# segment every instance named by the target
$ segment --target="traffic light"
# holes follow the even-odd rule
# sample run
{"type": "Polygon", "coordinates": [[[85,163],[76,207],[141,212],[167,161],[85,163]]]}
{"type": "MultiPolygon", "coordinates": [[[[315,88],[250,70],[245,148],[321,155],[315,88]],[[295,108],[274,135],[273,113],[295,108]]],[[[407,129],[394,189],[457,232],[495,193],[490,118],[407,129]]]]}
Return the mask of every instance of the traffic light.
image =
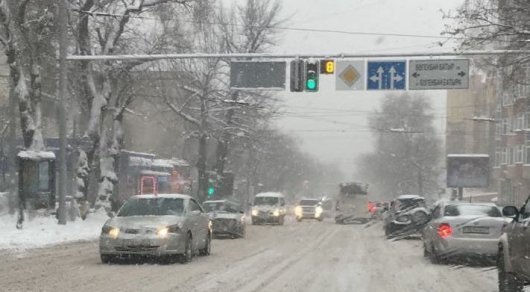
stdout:
{"type": "Polygon", "coordinates": [[[319,82],[318,77],[319,79],[319,63],[316,61],[307,61],[305,65],[305,90],[309,92],[314,92],[318,91],[319,82]]]}
{"type": "Polygon", "coordinates": [[[293,60],[290,64],[290,91],[293,92],[300,92],[304,91],[304,61],[302,60],[293,60]]]}
{"type": "Polygon", "coordinates": [[[215,187],[214,185],[210,183],[208,186],[207,192],[208,198],[212,198],[215,194],[216,192],[215,187]]]}
{"type": "Polygon", "coordinates": [[[320,73],[323,74],[333,74],[335,70],[335,61],[331,59],[320,60],[320,73]]]}

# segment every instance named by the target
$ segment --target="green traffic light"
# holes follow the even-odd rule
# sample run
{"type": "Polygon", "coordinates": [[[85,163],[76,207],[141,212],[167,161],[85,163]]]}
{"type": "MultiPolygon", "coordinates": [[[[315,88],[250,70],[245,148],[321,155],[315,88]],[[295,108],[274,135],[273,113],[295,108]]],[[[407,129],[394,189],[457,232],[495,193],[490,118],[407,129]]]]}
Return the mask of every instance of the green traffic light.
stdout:
{"type": "Polygon", "coordinates": [[[316,89],[316,80],[314,79],[308,79],[306,83],[306,87],[308,90],[312,90],[316,89]]]}
{"type": "Polygon", "coordinates": [[[215,188],[213,187],[209,187],[207,192],[208,194],[208,196],[213,196],[215,193],[215,188]]]}

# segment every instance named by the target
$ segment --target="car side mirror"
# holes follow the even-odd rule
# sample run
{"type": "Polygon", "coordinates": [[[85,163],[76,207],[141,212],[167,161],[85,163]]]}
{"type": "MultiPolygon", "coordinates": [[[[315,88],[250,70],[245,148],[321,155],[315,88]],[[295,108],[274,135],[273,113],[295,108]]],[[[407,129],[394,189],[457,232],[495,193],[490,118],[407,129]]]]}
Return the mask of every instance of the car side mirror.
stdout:
{"type": "Polygon", "coordinates": [[[502,213],[504,217],[512,218],[516,220],[517,220],[519,214],[519,210],[514,206],[507,206],[502,209],[502,213]]]}

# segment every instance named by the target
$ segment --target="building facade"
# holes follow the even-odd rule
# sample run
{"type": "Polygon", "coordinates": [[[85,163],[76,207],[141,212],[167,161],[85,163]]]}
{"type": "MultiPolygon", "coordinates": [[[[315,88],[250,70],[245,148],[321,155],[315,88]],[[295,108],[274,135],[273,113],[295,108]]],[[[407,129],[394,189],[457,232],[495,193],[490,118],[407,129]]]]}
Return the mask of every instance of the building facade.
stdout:
{"type": "Polygon", "coordinates": [[[449,90],[447,94],[446,154],[488,154],[490,157],[490,169],[489,188],[481,191],[486,192],[496,191],[497,187],[493,174],[495,150],[494,137],[496,124],[493,118],[495,112],[497,99],[496,90],[495,79],[491,74],[481,73],[477,73],[469,77],[469,89],[465,90],[449,90]]]}

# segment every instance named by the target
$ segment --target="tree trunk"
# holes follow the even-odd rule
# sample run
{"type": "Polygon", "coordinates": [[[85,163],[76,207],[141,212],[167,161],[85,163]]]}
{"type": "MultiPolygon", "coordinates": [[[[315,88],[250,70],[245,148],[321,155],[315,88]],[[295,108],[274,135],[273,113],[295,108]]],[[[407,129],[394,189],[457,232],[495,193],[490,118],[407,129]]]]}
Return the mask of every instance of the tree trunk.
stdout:
{"type": "Polygon", "coordinates": [[[206,161],[207,155],[207,135],[204,133],[202,133],[199,140],[199,153],[197,162],[198,178],[198,188],[197,197],[201,203],[203,201],[207,198],[208,179],[206,161]]]}

